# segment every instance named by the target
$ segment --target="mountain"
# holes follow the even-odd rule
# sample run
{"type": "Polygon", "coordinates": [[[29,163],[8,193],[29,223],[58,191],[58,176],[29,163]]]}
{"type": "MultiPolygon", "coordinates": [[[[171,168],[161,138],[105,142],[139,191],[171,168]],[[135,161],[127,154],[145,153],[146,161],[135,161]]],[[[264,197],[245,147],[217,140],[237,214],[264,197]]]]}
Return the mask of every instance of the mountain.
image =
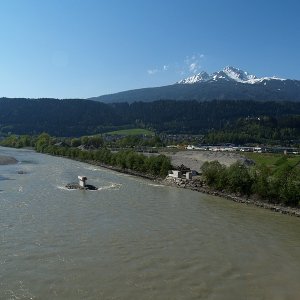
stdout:
{"type": "Polygon", "coordinates": [[[239,69],[233,67],[227,66],[222,70],[218,72],[216,72],[210,75],[206,72],[202,72],[198,74],[179,81],[178,84],[186,84],[201,83],[211,81],[230,81],[248,84],[254,84],[261,83],[264,81],[286,81],[286,79],[279,78],[274,76],[272,77],[266,77],[258,78],[254,75],[249,74],[249,73],[239,69]]]}
{"type": "Polygon", "coordinates": [[[181,84],[193,84],[199,82],[204,82],[208,81],[211,77],[210,76],[207,72],[203,71],[202,72],[187,78],[179,81],[178,83],[181,84]]]}
{"type": "Polygon", "coordinates": [[[259,78],[235,67],[225,67],[223,70],[210,74],[203,72],[179,81],[175,84],[164,86],[131,90],[112,94],[95,97],[88,99],[108,103],[126,102],[131,103],[140,101],[145,102],[150,102],[158,100],[194,100],[199,101],[224,100],[245,100],[268,101],[293,101],[300,102],[300,80],[283,79],[276,77],[265,77],[259,78]]]}

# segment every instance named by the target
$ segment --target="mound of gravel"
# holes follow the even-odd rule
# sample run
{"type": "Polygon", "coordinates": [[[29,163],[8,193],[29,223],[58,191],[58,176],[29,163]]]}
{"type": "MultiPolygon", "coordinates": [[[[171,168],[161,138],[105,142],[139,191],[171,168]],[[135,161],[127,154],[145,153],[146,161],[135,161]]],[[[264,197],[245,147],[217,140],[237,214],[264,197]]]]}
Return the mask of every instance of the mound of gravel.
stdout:
{"type": "Polygon", "coordinates": [[[0,165],[3,165],[16,164],[18,161],[13,157],[8,156],[4,156],[0,155],[0,165]]]}

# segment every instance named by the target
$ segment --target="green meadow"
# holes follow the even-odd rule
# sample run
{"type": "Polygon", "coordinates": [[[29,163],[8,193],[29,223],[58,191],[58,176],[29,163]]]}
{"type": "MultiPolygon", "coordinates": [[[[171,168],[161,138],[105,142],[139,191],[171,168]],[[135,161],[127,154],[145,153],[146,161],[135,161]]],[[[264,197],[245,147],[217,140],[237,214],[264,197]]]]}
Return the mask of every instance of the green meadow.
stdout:
{"type": "Polygon", "coordinates": [[[114,135],[121,135],[128,136],[141,135],[150,136],[154,136],[155,134],[154,132],[146,129],[136,128],[132,128],[134,129],[127,129],[114,131],[108,132],[105,134],[114,135]]]}

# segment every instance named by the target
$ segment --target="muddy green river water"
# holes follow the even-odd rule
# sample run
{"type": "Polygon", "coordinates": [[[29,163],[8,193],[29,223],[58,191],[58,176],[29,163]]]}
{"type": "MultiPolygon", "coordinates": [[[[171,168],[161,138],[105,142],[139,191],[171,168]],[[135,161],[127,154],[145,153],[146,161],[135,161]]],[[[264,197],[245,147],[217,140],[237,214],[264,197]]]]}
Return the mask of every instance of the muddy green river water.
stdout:
{"type": "Polygon", "coordinates": [[[173,299],[279,299],[300,299],[300,222],[298,218],[282,215],[266,210],[187,190],[157,185],[149,181],[121,174],[86,164],[66,159],[39,154],[32,151],[0,148],[0,155],[14,156],[19,164],[0,166],[0,299],[173,299]],[[100,188],[96,191],[65,190],[65,184],[76,181],[78,175],[86,175],[89,183],[100,188]]]}

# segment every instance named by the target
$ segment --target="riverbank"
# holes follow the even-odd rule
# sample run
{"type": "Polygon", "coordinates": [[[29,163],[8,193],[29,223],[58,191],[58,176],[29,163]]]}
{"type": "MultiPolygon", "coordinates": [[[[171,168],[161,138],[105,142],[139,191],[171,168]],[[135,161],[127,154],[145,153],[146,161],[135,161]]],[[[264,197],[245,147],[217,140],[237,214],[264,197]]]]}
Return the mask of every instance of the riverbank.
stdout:
{"type": "Polygon", "coordinates": [[[142,178],[153,181],[159,184],[179,188],[188,189],[193,191],[215,196],[216,196],[239,203],[248,205],[252,205],[257,207],[266,209],[271,210],[275,212],[287,215],[296,217],[300,217],[300,208],[289,207],[266,202],[255,198],[255,196],[250,197],[232,194],[225,192],[214,190],[204,185],[199,179],[193,180],[181,179],[177,179],[168,177],[166,178],[162,178],[148,174],[142,173],[128,169],[124,169],[117,167],[96,162],[97,161],[88,161],[80,160],[76,159],[76,160],[101,167],[107,169],[121,173],[142,178]]]}
{"type": "Polygon", "coordinates": [[[86,163],[97,166],[117,172],[150,180],[162,185],[174,187],[179,188],[190,189],[190,190],[219,197],[239,203],[248,205],[252,205],[257,207],[266,209],[271,210],[275,212],[287,215],[296,217],[300,217],[300,208],[289,207],[271,203],[263,201],[259,199],[255,199],[255,196],[250,197],[232,194],[225,192],[214,190],[204,185],[200,179],[194,179],[190,180],[184,179],[178,179],[167,177],[168,178],[163,178],[149,174],[143,173],[129,169],[122,169],[122,168],[97,162],[97,161],[88,160],[84,160],[76,158],[71,158],[74,160],[86,163]]]}
{"type": "Polygon", "coordinates": [[[163,178],[149,174],[143,173],[129,169],[122,169],[122,168],[97,162],[96,161],[76,159],[72,159],[72,160],[76,160],[82,162],[97,166],[114,171],[121,173],[130,175],[146,179],[153,181],[162,182],[163,180],[163,178]]]}
{"type": "Polygon", "coordinates": [[[4,165],[15,164],[19,162],[13,157],[8,156],[0,155],[0,165],[4,165]]]}
{"type": "Polygon", "coordinates": [[[251,205],[262,208],[272,210],[272,211],[291,216],[300,217],[300,209],[298,208],[284,206],[263,201],[255,198],[255,196],[250,197],[231,194],[226,192],[214,190],[202,184],[200,180],[195,180],[177,179],[168,177],[161,182],[164,185],[187,189],[207,194],[224,198],[238,203],[242,203],[247,205],[251,205]]]}

